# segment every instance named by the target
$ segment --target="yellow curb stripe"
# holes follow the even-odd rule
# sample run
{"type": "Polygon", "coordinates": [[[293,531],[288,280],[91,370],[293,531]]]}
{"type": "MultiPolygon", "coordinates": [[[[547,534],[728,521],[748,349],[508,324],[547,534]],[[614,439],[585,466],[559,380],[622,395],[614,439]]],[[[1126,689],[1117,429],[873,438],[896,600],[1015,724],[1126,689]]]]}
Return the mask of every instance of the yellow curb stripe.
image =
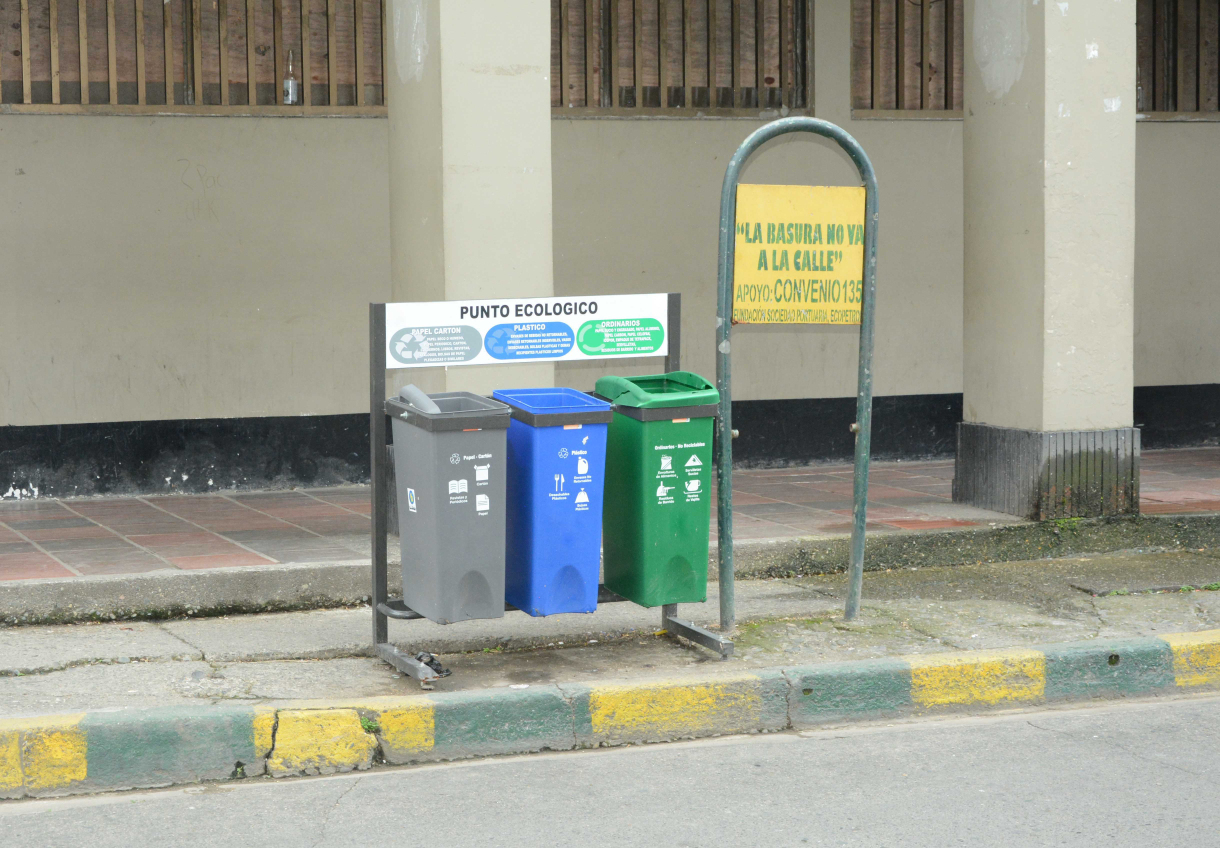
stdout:
{"type": "Polygon", "coordinates": [[[24,784],[20,755],[20,734],[16,731],[5,731],[0,733],[0,792],[18,789],[24,784]]]}
{"type": "Polygon", "coordinates": [[[598,735],[625,732],[635,735],[697,733],[728,719],[744,716],[759,717],[764,703],[756,691],[748,691],[761,680],[753,675],[711,684],[676,682],[665,682],[647,685],[594,687],[589,694],[589,706],[593,733],[598,735]]]}
{"type": "Polygon", "coordinates": [[[936,654],[908,658],[912,676],[912,699],[916,705],[927,707],[958,705],[1038,702],[1045,697],[1045,655],[1039,651],[1014,649],[953,654],[936,654]]]}
{"type": "Polygon", "coordinates": [[[0,720],[0,790],[12,790],[23,786],[26,790],[39,791],[60,789],[85,780],[87,775],[87,743],[85,734],[79,725],[86,715],[81,714],[0,720]]]}
{"type": "Polygon", "coordinates": [[[384,747],[402,754],[422,753],[432,750],[435,746],[436,726],[435,719],[435,705],[431,702],[420,699],[419,702],[378,712],[379,734],[384,747]]]}
{"type": "Polygon", "coordinates": [[[1193,633],[1169,634],[1160,637],[1172,649],[1175,681],[1178,687],[1189,687],[1220,684],[1220,629],[1193,633]]]}
{"type": "Polygon", "coordinates": [[[279,712],[274,748],[268,760],[268,771],[273,775],[298,774],[322,774],[369,768],[377,744],[375,738],[362,728],[358,712],[353,709],[335,709],[331,710],[285,710],[279,712]]]}

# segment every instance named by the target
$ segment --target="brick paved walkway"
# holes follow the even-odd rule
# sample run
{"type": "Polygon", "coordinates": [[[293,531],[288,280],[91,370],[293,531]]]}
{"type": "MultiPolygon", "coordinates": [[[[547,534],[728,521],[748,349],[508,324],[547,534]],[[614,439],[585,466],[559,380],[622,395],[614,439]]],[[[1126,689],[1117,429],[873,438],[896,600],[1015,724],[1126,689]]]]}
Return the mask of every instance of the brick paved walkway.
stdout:
{"type": "MultiPolygon", "coordinates": [[[[47,500],[0,501],[0,580],[59,578],[143,572],[161,569],[198,569],[300,562],[329,562],[368,559],[368,487],[348,487],[266,492],[47,500]]],[[[742,540],[808,536],[831,537],[850,533],[852,472],[849,465],[821,465],[795,468],[743,471],[734,473],[735,537],[742,540]]],[[[952,461],[874,463],[870,481],[870,533],[919,532],[1016,522],[1013,517],[951,503],[952,461]]],[[[1142,456],[1142,510],[1147,514],[1220,512],[1220,448],[1147,451],[1142,456]]]]}

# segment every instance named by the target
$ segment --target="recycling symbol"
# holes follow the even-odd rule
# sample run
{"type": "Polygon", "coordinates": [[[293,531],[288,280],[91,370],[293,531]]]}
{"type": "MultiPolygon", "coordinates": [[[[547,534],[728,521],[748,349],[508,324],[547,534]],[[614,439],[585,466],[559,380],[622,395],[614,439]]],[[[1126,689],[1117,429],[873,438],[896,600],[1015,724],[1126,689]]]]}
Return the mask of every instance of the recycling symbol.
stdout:
{"type": "Polygon", "coordinates": [[[558,455],[561,459],[565,459],[569,456],[569,452],[566,447],[559,450],[558,455]]]}
{"type": "Polygon", "coordinates": [[[455,453],[449,457],[450,463],[455,465],[460,464],[461,458],[459,454],[455,453]]]}

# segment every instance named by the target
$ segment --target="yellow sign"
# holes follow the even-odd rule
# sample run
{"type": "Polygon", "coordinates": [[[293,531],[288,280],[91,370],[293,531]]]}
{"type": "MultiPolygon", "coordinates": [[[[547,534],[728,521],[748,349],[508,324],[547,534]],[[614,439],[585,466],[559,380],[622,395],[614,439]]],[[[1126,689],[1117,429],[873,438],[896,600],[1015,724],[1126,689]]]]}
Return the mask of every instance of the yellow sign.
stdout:
{"type": "Polygon", "coordinates": [[[865,197],[864,187],[755,185],[738,185],[732,322],[754,324],[860,324],[861,318],[865,197]]]}

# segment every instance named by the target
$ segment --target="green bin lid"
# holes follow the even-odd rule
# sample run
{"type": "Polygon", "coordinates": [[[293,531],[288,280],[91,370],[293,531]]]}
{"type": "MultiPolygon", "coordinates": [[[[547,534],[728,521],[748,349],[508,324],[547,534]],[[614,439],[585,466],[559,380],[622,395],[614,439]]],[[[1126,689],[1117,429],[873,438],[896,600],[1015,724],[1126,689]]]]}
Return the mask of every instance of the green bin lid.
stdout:
{"type": "Polygon", "coordinates": [[[614,403],[622,406],[640,408],[662,408],[718,404],[719,394],[716,388],[704,378],[691,372],[677,371],[664,374],[632,377],[608,376],[597,379],[595,391],[599,394],[614,403]]]}

